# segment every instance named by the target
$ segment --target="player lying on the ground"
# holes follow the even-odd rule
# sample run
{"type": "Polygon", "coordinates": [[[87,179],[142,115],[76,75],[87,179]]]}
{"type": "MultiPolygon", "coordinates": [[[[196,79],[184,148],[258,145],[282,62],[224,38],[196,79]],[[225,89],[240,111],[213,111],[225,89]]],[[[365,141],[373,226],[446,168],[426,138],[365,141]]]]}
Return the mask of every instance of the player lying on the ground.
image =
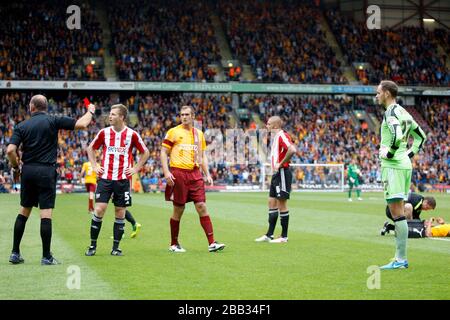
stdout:
{"type": "MultiPolygon", "coordinates": [[[[405,216],[407,220],[420,219],[420,215],[422,211],[434,210],[436,207],[436,201],[434,197],[424,197],[419,194],[411,192],[408,196],[408,198],[405,202],[404,207],[405,216]]],[[[386,221],[380,233],[382,235],[384,235],[393,229],[394,225],[389,223],[389,221],[386,221]]],[[[386,216],[393,221],[389,206],[386,206],[386,216]]]]}
{"type": "Polygon", "coordinates": [[[428,220],[423,222],[426,230],[425,236],[430,237],[450,237],[450,225],[449,223],[445,223],[444,218],[440,217],[435,218],[433,217],[428,220]]]}
{"type": "MultiPolygon", "coordinates": [[[[433,217],[428,220],[424,220],[414,219],[408,221],[408,238],[413,238],[436,237],[450,237],[450,224],[446,224],[443,218],[439,217],[435,218],[433,217]]],[[[387,232],[395,230],[394,225],[388,223],[387,232]]]]}

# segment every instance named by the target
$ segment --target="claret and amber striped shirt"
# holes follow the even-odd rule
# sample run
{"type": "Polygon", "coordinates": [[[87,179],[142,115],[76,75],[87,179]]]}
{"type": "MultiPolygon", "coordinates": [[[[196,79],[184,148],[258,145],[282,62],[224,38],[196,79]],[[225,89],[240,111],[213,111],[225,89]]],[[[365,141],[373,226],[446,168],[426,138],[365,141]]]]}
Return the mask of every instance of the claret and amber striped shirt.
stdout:
{"type": "Polygon", "coordinates": [[[162,146],[168,149],[170,153],[170,167],[174,167],[178,168],[191,170],[199,166],[201,153],[206,150],[206,143],[203,132],[199,129],[193,128],[190,130],[185,129],[182,124],[170,129],[167,133],[163,141],[162,146]]]}

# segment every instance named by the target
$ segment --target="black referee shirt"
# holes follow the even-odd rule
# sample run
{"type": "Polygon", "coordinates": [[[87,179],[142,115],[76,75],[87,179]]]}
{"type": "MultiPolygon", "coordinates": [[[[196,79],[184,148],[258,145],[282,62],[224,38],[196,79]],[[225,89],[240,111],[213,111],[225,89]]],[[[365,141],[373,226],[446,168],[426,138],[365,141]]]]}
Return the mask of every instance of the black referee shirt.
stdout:
{"type": "Polygon", "coordinates": [[[416,216],[420,215],[420,214],[422,210],[422,206],[424,198],[422,195],[415,193],[411,192],[408,197],[408,200],[405,202],[411,204],[413,208],[413,215],[416,216]]]}
{"type": "Polygon", "coordinates": [[[58,135],[58,131],[62,129],[67,130],[74,130],[75,126],[76,120],[68,117],[61,117],[48,115],[46,112],[36,112],[31,115],[31,118],[18,124],[15,128],[12,136],[10,142],[18,147],[22,144],[23,148],[22,162],[25,164],[32,164],[55,165],[57,160],[58,135]]]}

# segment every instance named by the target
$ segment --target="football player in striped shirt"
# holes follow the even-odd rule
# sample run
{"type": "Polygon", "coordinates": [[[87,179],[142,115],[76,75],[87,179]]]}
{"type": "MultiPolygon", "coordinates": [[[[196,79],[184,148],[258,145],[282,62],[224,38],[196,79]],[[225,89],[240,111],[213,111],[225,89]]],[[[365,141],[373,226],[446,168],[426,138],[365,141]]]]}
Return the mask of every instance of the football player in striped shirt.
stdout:
{"type": "Polygon", "coordinates": [[[128,115],[128,109],[122,104],[112,105],[109,117],[110,126],[100,130],[95,138],[87,148],[88,157],[92,165],[92,169],[97,173],[98,181],[96,192],[96,199],[95,212],[92,217],[91,228],[91,244],[85,254],[92,257],[96,252],[98,236],[102,225],[102,220],[107,208],[108,203],[112,195],[112,200],[115,206],[115,221],[113,231],[113,244],[111,255],[119,256],[123,254],[119,246],[124,231],[126,207],[131,206],[131,196],[130,179],[134,173],[139,172],[149,157],[149,152],[142,139],[137,132],[127,127],[125,123],[128,115]],[[132,152],[135,147],[141,154],[140,158],[137,164],[133,168],[133,157],[132,152]],[[97,164],[94,150],[97,150],[102,147],[102,160],[101,165],[97,164]]]}
{"type": "Polygon", "coordinates": [[[288,235],[289,213],[287,205],[287,201],[290,197],[291,186],[292,182],[292,174],[289,165],[291,157],[296,151],[296,147],[292,142],[290,136],[282,128],[282,121],[280,117],[276,116],[271,116],[267,123],[267,127],[275,136],[272,142],[271,151],[271,165],[273,174],[271,180],[269,199],[269,227],[267,233],[259,238],[255,239],[256,242],[285,243],[288,241],[288,235]],[[282,228],[282,232],[280,237],[274,239],[274,231],[277,223],[278,215],[280,215],[280,220],[282,228]]]}

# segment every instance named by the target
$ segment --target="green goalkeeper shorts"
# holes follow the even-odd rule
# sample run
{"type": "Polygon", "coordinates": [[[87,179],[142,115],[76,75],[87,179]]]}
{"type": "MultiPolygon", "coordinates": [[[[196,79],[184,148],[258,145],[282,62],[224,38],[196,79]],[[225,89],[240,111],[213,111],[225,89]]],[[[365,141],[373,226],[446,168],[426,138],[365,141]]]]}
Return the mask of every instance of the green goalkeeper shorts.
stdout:
{"type": "Polygon", "coordinates": [[[382,168],[382,179],[384,190],[384,195],[387,202],[391,202],[399,200],[407,200],[410,189],[412,172],[412,169],[402,169],[386,168],[382,168]]]}

